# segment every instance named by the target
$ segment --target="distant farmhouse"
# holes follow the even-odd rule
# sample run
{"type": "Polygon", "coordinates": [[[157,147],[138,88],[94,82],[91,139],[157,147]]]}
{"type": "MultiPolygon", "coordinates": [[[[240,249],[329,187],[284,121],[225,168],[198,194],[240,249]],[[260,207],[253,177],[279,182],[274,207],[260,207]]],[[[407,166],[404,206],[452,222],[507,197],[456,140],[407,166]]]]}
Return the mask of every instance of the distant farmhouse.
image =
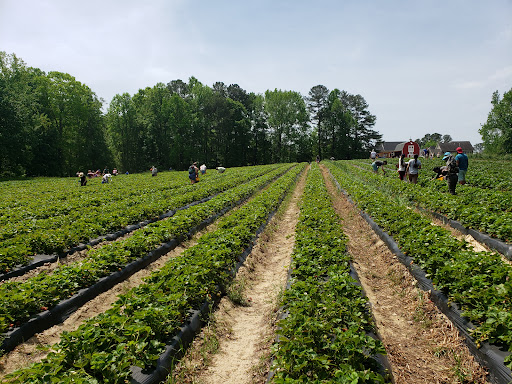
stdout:
{"type": "Polygon", "coordinates": [[[461,147],[464,153],[468,154],[472,154],[475,149],[469,141],[452,141],[447,143],[438,143],[436,146],[428,148],[432,156],[437,157],[441,157],[446,152],[450,152],[455,153],[457,148],[461,147]]]}
{"type": "MultiPolygon", "coordinates": [[[[384,142],[375,148],[378,156],[384,158],[399,157],[402,152],[408,157],[411,157],[416,154],[423,156],[423,151],[421,151],[419,145],[411,139],[410,141],[400,142],[384,142]]],[[[444,143],[438,142],[437,145],[428,148],[431,157],[441,157],[446,152],[456,153],[456,148],[461,147],[465,154],[472,154],[475,149],[469,141],[450,141],[452,142],[444,143]]]]}

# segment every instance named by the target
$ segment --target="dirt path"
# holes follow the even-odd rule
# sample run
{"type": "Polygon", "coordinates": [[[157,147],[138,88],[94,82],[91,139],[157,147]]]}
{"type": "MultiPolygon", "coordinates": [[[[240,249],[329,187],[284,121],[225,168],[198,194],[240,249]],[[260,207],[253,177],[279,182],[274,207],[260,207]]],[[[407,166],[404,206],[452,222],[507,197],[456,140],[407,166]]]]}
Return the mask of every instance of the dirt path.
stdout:
{"type": "Polygon", "coordinates": [[[245,286],[244,293],[248,305],[234,305],[227,296],[222,299],[217,310],[213,316],[218,340],[218,349],[215,354],[207,356],[200,350],[209,336],[207,327],[197,339],[188,354],[176,369],[174,378],[168,382],[177,383],[225,384],[230,383],[240,384],[265,382],[270,362],[270,347],[274,340],[275,332],[273,325],[276,315],[276,302],[286,283],[287,273],[294,244],[295,226],[298,220],[299,210],[297,204],[302,194],[305,183],[305,173],[301,178],[285,210],[274,218],[261,236],[245,264],[239,271],[237,278],[245,286]]]}
{"type": "Polygon", "coordinates": [[[377,323],[378,330],[386,348],[396,384],[473,383],[486,383],[484,370],[476,363],[464,344],[456,329],[428,298],[428,294],[416,288],[415,281],[406,269],[391,252],[343,195],[334,186],[327,171],[323,168],[327,186],[333,200],[333,205],[342,219],[343,230],[349,239],[348,249],[354,260],[354,264],[364,289],[372,305],[372,311],[377,323]]]}

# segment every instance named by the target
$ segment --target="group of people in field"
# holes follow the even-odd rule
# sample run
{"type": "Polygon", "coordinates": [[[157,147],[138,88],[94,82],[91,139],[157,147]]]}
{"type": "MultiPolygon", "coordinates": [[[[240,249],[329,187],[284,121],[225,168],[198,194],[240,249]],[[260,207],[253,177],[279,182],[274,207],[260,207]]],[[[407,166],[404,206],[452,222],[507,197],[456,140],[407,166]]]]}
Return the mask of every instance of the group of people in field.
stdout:
{"type": "Polygon", "coordinates": [[[86,186],[87,182],[87,178],[91,179],[97,177],[101,177],[102,179],[102,183],[104,184],[110,182],[112,178],[112,176],[116,176],[120,173],[119,172],[116,167],[112,170],[111,174],[109,170],[106,166],[102,172],[99,168],[94,173],[90,168],[87,173],[86,175],[85,173],[80,171],[75,174],[79,177],[80,186],[86,186]]]}
{"type": "MultiPolygon", "coordinates": [[[[85,186],[87,183],[87,178],[102,177],[102,184],[111,182],[112,176],[118,175],[119,171],[115,167],[111,174],[109,170],[106,166],[102,173],[99,169],[95,172],[88,170],[87,174],[81,171],[76,173],[78,177],[81,186],[85,186]]],[[[205,164],[202,164],[199,168],[196,161],[189,168],[189,178],[192,184],[199,182],[199,174],[205,175],[207,168],[205,164]]],[[[152,177],[157,176],[158,174],[158,170],[156,166],[152,166],[150,170],[152,177]]],[[[219,173],[223,173],[227,168],[219,166],[215,168],[219,173]]]]}
{"type": "MultiPolygon", "coordinates": [[[[457,155],[454,156],[451,152],[445,152],[442,159],[446,165],[434,167],[433,170],[436,174],[433,179],[443,179],[447,181],[449,190],[451,194],[455,195],[455,191],[457,184],[464,185],[466,182],[466,175],[469,163],[468,158],[461,147],[456,148],[457,155]]],[[[419,171],[422,167],[418,154],[414,154],[413,158],[408,161],[405,160],[406,154],[402,153],[396,166],[398,175],[400,180],[407,180],[411,183],[416,184],[418,179],[419,171]]],[[[377,174],[380,167],[385,175],[386,174],[385,165],[387,165],[387,160],[378,160],[375,151],[372,151],[370,155],[372,162],[372,169],[377,174]]]]}
{"type": "MultiPolygon", "coordinates": [[[[207,168],[205,164],[203,164],[199,167],[197,166],[197,162],[194,162],[189,168],[188,173],[189,171],[189,178],[192,184],[199,182],[199,173],[201,173],[201,175],[205,175],[206,173],[207,168]]],[[[215,168],[219,173],[223,173],[226,169],[225,167],[219,166],[215,168]]]]}

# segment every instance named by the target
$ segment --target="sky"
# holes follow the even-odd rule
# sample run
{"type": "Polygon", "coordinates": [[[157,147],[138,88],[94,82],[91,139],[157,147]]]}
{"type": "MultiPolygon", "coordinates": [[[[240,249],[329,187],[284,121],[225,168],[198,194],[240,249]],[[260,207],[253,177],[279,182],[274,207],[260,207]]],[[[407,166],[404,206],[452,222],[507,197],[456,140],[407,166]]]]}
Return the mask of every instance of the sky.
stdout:
{"type": "Polygon", "coordinates": [[[261,0],[257,1],[227,0],[0,0],[0,50],[22,59],[27,66],[68,73],[87,86],[108,104],[114,95],[126,92],[133,96],[140,89],[180,79],[186,82],[193,76],[208,87],[219,81],[227,85],[237,84],[246,91],[259,94],[276,89],[300,92],[304,97],[316,85],[362,95],[377,118],[375,128],[386,141],[405,141],[433,133],[448,134],[455,140],[468,140],[475,144],[483,141],[478,131],[492,109],[491,100],[493,92],[504,93],[512,89],[512,0],[290,0],[261,0]]]}

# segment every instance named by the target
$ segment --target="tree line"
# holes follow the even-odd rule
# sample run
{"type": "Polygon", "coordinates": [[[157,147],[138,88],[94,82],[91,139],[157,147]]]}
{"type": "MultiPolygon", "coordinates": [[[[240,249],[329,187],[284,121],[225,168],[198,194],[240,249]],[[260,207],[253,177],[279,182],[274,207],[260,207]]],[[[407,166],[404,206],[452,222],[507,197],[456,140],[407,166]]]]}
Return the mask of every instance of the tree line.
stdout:
{"type": "Polygon", "coordinates": [[[313,86],[306,97],[297,92],[274,89],[261,94],[246,91],[236,84],[227,85],[219,81],[210,87],[191,77],[188,81],[174,80],[141,89],[134,95],[126,93],[115,95],[104,112],[104,102],[87,86],[68,74],[54,71],[46,73],[38,68],[29,67],[14,54],[0,53],[0,174],[7,176],[60,176],[73,175],[78,171],[114,166],[122,171],[137,172],[146,170],[153,166],[163,169],[186,169],[192,161],[204,162],[210,167],[221,165],[228,167],[283,162],[309,161],[317,155],[323,158],[349,159],[365,156],[381,139],[381,135],[373,129],[376,120],[364,98],[339,89],[329,90],[323,85],[313,86]]]}

